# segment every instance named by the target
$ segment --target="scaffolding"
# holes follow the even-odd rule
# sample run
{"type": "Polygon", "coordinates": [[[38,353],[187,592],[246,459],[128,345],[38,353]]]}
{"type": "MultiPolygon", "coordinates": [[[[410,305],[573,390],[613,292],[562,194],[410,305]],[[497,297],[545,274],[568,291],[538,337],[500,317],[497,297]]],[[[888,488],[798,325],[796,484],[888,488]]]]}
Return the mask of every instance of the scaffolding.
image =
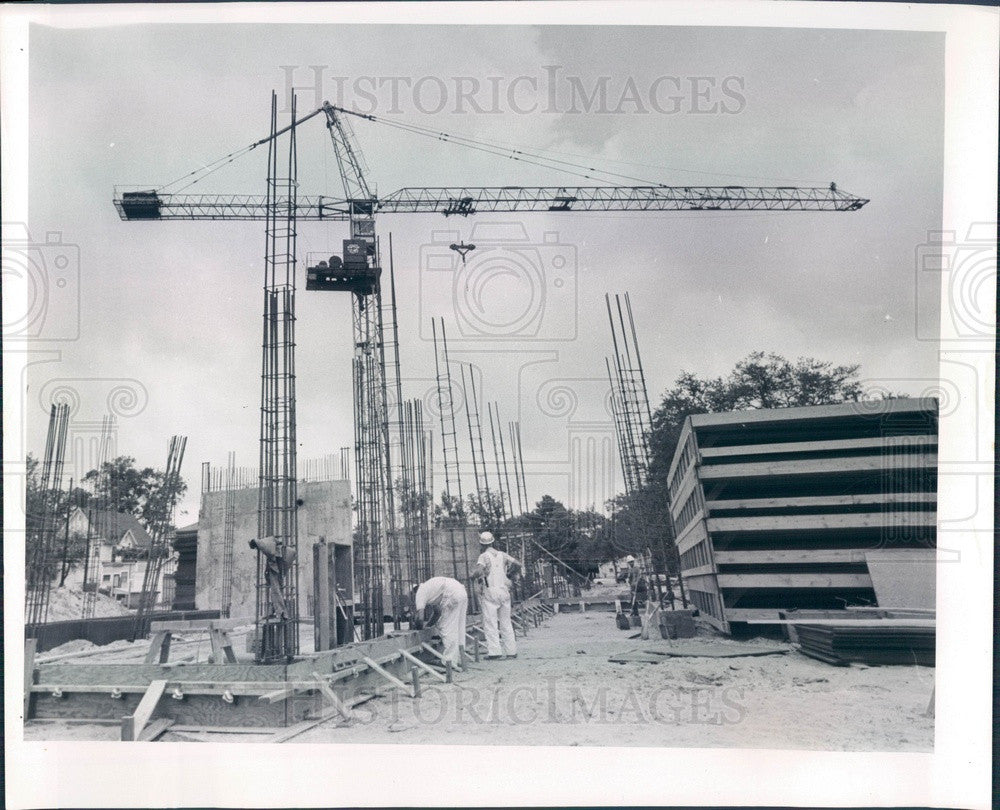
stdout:
{"type": "Polygon", "coordinates": [[[50,590],[55,571],[54,543],[58,528],[62,497],[61,488],[70,410],[69,404],[53,404],[50,409],[47,437],[40,478],[37,508],[34,504],[27,515],[26,532],[27,537],[25,608],[26,638],[37,637],[40,628],[47,620],[50,590]]]}
{"type": "Polygon", "coordinates": [[[255,656],[257,663],[273,663],[292,659],[298,652],[298,549],[295,376],[294,359],[297,168],[296,135],[296,97],[292,96],[292,126],[287,129],[287,163],[279,155],[276,94],[272,94],[267,186],[267,198],[259,467],[257,576],[256,593],[255,656]]]}

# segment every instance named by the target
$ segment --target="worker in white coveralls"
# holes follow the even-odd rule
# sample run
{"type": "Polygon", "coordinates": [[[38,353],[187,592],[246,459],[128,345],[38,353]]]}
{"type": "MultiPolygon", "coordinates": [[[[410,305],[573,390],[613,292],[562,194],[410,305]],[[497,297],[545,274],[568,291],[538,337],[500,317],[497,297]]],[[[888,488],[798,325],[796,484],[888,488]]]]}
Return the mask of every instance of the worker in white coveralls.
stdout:
{"type": "Polygon", "coordinates": [[[504,655],[514,658],[517,652],[516,643],[511,617],[511,599],[509,574],[518,572],[522,565],[513,557],[494,547],[494,535],[487,531],[480,534],[480,542],[482,551],[472,576],[482,584],[481,601],[484,631],[487,647],[486,659],[498,659],[504,655]]]}
{"type": "Polygon", "coordinates": [[[461,662],[459,649],[464,643],[466,635],[466,621],[468,605],[468,596],[465,587],[457,580],[446,577],[434,577],[414,588],[414,627],[437,627],[443,641],[443,658],[458,666],[461,662]]]}

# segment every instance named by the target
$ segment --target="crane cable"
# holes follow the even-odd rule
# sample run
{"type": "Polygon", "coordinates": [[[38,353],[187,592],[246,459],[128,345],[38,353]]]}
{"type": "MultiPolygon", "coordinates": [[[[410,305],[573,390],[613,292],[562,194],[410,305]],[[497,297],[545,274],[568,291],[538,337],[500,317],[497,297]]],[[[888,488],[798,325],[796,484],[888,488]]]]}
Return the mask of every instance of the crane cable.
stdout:
{"type": "MultiPolygon", "coordinates": [[[[641,183],[653,187],[668,187],[664,183],[576,163],[546,156],[530,150],[513,148],[493,142],[457,135],[412,124],[392,121],[371,115],[352,113],[368,120],[436,140],[453,143],[474,150],[562,172],[587,179],[599,181],[603,178],[587,173],[589,172],[641,183]]],[[[335,108],[341,112],[352,112],[341,108],[335,108]]]]}
{"type": "MultiPolygon", "coordinates": [[[[551,169],[577,175],[587,179],[600,180],[602,178],[526,159],[524,155],[586,172],[593,172],[615,178],[637,182],[654,187],[664,188],[672,185],[635,176],[548,156],[541,153],[548,152],[564,155],[586,157],[558,150],[533,148],[454,134],[410,123],[391,121],[385,118],[335,107],[336,111],[341,112],[433,139],[449,142],[495,155],[503,156],[551,169]]],[[[695,170],[603,158],[607,161],[662,170],[743,179],[762,180],[777,183],[794,182],[785,178],[772,178],[695,170]]],[[[825,181],[809,180],[803,184],[826,185],[825,181]]]]}
{"type": "Polygon", "coordinates": [[[182,176],[155,189],[157,192],[162,191],[182,181],[200,174],[185,185],[176,189],[171,193],[178,193],[205,178],[219,169],[252,150],[257,144],[255,143],[232,152],[182,176]]]}

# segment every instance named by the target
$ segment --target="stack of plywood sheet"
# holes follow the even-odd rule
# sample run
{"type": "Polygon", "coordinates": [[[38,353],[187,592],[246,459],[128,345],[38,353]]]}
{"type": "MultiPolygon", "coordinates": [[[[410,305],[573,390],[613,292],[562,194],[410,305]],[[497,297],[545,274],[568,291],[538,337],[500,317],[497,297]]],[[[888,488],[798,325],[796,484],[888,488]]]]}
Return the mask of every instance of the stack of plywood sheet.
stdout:
{"type": "Polygon", "coordinates": [[[922,665],[933,666],[935,662],[935,622],[931,619],[873,619],[811,624],[797,624],[796,629],[801,651],[806,655],[836,665],[845,665],[854,662],[876,665],[922,665]]]}

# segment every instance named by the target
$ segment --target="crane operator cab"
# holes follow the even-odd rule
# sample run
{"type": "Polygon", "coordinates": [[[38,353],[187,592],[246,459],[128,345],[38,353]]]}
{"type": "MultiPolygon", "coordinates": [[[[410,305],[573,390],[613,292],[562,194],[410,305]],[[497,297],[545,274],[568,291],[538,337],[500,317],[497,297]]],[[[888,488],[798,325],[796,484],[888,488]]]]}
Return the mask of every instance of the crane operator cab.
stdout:
{"type": "Polygon", "coordinates": [[[343,257],[335,255],[326,260],[320,260],[316,266],[307,267],[306,290],[342,291],[353,292],[363,296],[378,291],[381,267],[370,265],[368,259],[368,241],[363,239],[345,239],[343,243],[343,257]]]}

